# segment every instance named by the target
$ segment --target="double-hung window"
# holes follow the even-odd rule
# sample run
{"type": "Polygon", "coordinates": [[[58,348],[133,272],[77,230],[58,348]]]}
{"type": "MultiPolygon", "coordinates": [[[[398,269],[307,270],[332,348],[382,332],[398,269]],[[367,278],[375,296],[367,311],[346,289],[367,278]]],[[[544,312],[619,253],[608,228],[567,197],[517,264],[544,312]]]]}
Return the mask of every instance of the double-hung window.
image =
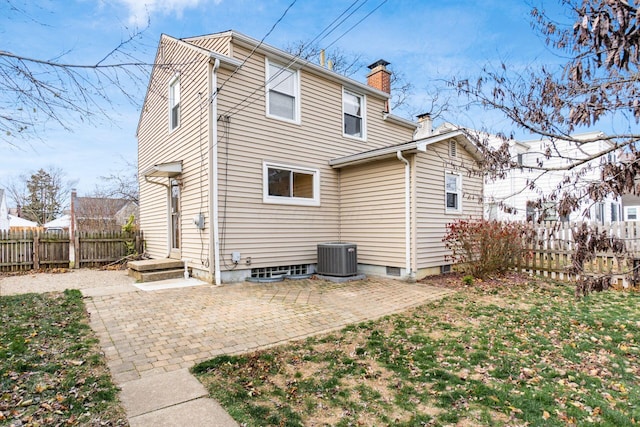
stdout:
{"type": "Polygon", "coordinates": [[[317,206],[320,204],[320,174],[318,170],[309,168],[264,162],[263,165],[263,201],[267,203],[296,205],[317,206]]]}
{"type": "Polygon", "coordinates": [[[299,122],[299,75],[298,71],[288,69],[284,66],[279,65],[267,60],[266,64],[267,72],[266,78],[267,98],[267,115],[270,116],[295,122],[299,122]]]}
{"type": "Polygon", "coordinates": [[[617,203],[613,203],[613,201],[610,206],[611,212],[611,222],[615,222],[619,221],[619,206],[617,203]]]}
{"type": "Polygon", "coordinates": [[[445,205],[447,213],[460,213],[462,210],[462,202],[461,198],[462,192],[462,186],[461,177],[459,174],[449,173],[445,173],[445,205]]]}
{"type": "Polygon", "coordinates": [[[625,219],[629,221],[634,221],[638,220],[637,207],[626,207],[624,208],[625,212],[625,219]]]}
{"type": "Polygon", "coordinates": [[[169,129],[173,130],[179,126],[180,122],[180,81],[178,75],[171,80],[169,84],[169,129]]]}
{"type": "Polygon", "coordinates": [[[364,113],[365,109],[365,97],[345,90],[343,90],[343,135],[362,139],[366,139],[366,134],[364,113]]]}

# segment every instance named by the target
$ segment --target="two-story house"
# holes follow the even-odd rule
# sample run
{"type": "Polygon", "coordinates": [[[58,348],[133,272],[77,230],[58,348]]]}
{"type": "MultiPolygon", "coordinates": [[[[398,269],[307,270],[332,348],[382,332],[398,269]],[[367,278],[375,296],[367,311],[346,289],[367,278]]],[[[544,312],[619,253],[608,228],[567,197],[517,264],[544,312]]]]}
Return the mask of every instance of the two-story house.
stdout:
{"type": "MultiPolygon", "coordinates": [[[[606,140],[600,131],[572,135],[580,144],[563,140],[551,141],[544,139],[525,141],[509,140],[509,151],[512,161],[517,166],[507,171],[503,179],[485,181],[485,215],[487,219],[529,221],[545,220],[550,221],[592,221],[602,224],[623,220],[621,200],[617,197],[609,196],[597,202],[591,201],[586,195],[588,186],[601,180],[601,160],[597,158],[568,169],[568,167],[612,148],[612,144],[606,140]],[[540,206],[537,202],[543,196],[570,194],[580,199],[580,207],[567,217],[559,217],[554,200],[548,200],[540,206]],[[545,169],[537,167],[543,165],[545,169]]],[[[610,161],[617,162],[615,150],[608,154],[610,161]]],[[[494,145],[503,142],[494,137],[494,145]]]]}
{"type": "Polygon", "coordinates": [[[357,244],[358,271],[368,274],[418,278],[429,273],[437,273],[448,264],[442,239],[448,223],[456,219],[482,216],[482,177],[469,172],[477,168],[478,152],[461,130],[432,134],[430,120],[416,123],[393,115],[389,109],[390,75],[383,60],[371,65],[366,85],[234,31],[181,39],[162,34],[137,132],[140,185],[140,226],[145,234],[147,253],[153,257],[187,259],[194,275],[216,283],[287,273],[301,274],[314,272],[319,243],[339,241],[357,244]]]}

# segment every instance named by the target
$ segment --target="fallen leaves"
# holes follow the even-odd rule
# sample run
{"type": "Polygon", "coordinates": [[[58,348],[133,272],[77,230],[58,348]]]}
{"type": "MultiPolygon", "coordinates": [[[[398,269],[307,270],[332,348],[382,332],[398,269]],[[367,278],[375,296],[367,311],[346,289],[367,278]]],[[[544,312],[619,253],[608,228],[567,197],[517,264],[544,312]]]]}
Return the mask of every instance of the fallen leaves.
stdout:
{"type": "MultiPolygon", "coordinates": [[[[476,282],[473,287],[463,287],[459,278],[445,276],[428,280],[429,284],[456,288],[459,292],[447,299],[374,322],[353,326],[332,335],[249,355],[231,366],[208,372],[205,380],[214,396],[224,400],[239,390],[244,399],[236,405],[263,405],[276,414],[305,414],[302,425],[368,425],[411,424],[411,416],[431,417],[425,425],[452,425],[452,419],[459,425],[487,425],[477,414],[490,414],[496,425],[581,425],[588,422],[598,425],[609,419],[633,419],[633,410],[640,405],[640,388],[629,378],[640,373],[640,364],[637,338],[640,334],[640,302],[635,294],[624,295],[605,293],[590,296],[588,301],[574,301],[572,287],[537,281],[529,277],[506,278],[476,282]],[[261,358],[269,359],[269,366],[258,369],[261,358]],[[272,366],[281,366],[277,373],[269,372],[272,366]],[[422,411],[434,407],[440,408],[436,413],[422,411]]],[[[255,426],[269,424],[261,419],[254,419],[255,426]]]]}
{"type": "Polygon", "coordinates": [[[124,412],[113,398],[109,402],[108,395],[116,396],[105,363],[94,356],[99,354],[96,340],[88,326],[81,295],[77,290],[43,295],[32,294],[0,298],[0,322],[3,326],[0,332],[0,424],[31,426],[61,425],[126,425],[124,412]]]}

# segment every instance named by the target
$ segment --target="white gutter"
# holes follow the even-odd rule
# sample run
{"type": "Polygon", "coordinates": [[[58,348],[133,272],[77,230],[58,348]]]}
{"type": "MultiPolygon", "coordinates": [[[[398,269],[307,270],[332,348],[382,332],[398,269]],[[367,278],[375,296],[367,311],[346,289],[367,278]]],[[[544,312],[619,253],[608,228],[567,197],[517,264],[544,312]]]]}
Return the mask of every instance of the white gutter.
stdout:
{"type": "Polygon", "coordinates": [[[397,158],[405,164],[405,267],[409,280],[414,279],[414,274],[411,268],[411,243],[410,239],[411,235],[410,198],[410,165],[408,160],[403,157],[402,153],[399,149],[396,153],[397,158]]]}
{"type": "Polygon", "coordinates": [[[426,152],[429,145],[449,139],[454,138],[458,140],[458,136],[464,136],[463,131],[452,131],[446,133],[434,135],[426,138],[409,142],[403,144],[385,147],[342,157],[329,160],[329,165],[334,168],[339,168],[367,162],[381,158],[395,156],[397,151],[406,152],[416,151],[426,152]]]}
{"type": "Polygon", "coordinates": [[[384,113],[383,116],[383,120],[387,121],[404,126],[405,127],[410,128],[414,130],[418,128],[418,124],[414,122],[395,115],[388,113],[384,113]]]}
{"type": "Polygon", "coordinates": [[[209,108],[209,130],[208,134],[209,144],[209,158],[210,178],[209,187],[212,195],[210,198],[210,212],[212,212],[212,220],[209,229],[209,242],[213,242],[214,248],[213,255],[214,275],[216,285],[221,285],[219,227],[219,209],[218,186],[218,155],[217,132],[217,75],[216,71],[220,65],[220,60],[217,58],[213,58],[213,63],[209,62],[208,84],[209,108]]]}

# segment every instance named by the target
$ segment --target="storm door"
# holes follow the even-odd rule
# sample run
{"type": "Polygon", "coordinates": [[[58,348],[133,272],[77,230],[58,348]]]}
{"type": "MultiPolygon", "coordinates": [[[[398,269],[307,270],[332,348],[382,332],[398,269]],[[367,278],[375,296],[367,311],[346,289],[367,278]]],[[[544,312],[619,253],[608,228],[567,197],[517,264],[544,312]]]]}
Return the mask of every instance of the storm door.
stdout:
{"type": "Polygon", "coordinates": [[[171,251],[172,257],[176,255],[179,257],[180,251],[180,187],[178,181],[172,178],[170,188],[170,229],[171,251]]]}

